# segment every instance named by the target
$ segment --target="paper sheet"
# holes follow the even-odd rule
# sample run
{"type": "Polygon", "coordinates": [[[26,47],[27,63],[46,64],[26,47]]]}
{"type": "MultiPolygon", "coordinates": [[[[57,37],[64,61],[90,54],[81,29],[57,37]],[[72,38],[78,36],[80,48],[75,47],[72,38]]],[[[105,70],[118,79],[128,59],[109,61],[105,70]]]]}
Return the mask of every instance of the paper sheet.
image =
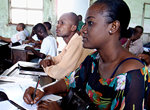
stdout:
{"type": "MultiPolygon", "coordinates": [[[[23,99],[23,96],[26,89],[30,86],[34,87],[36,86],[36,82],[32,81],[27,81],[29,82],[23,82],[13,83],[1,84],[0,87],[0,91],[1,91],[5,92],[10,100],[12,100],[24,108],[28,110],[35,110],[37,109],[37,105],[35,104],[31,106],[31,105],[25,103],[23,99]]],[[[53,101],[55,101],[62,98],[62,97],[55,95],[51,94],[51,95],[44,96],[41,100],[45,100],[49,99],[53,101]]],[[[1,106],[2,104],[6,104],[7,105],[8,103],[8,106],[3,106],[4,109],[2,110],[15,110],[17,109],[9,104],[11,103],[5,102],[0,102],[0,110],[1,110],[1,106]],[[9,109],[10,105],[13,108],[9,109]]],[[[39,86],[40,88],[40,85],[39,86]]]]}
{"type": "Polygon", "coordinates": [[[29,75],[40,76],[38,75],[43,76],[49,76],[45,73],[43,72],[31,71],[27,71],[21,70],[20,69],[19,74],[25,75],[29,75]]]}
{"type": "Polygon", "coordinates": [[[28,46],[32,47],[32,45],[26,44],[22,44],[22,45],[10,47],[13,49],[24,50],[26,46],[28,46]]]}
{"type": "Polygon", "coordinates": [[[4,101],[0,102],[0,110],[18,110],[17,107],[16,107],[13,105],[8,101],[4,101]]]}
{"type": "Polygon", "coordinates": [[[27,81],[25,82],[32,81],[34,80],[29,78],[27,79],[19,77],[14,77],[10,76],[12,77],[8,76],[0,76],[0,81],[2,81],[6,82],[4,81],[9,82],[20,82],[27,81]]]}
{"type": "MultiPolygon", "coordinates": [[[[1,91],[5,92],[10,100],[12,100],[21,106],[28,110],[36,110],[36,104],[32,105],[32,106],[25,103],[23,99],[23,95],[27,87],[28,88],[30,86],[31,86],[35,87],[36,83],[37,82],[35,82],[31,81],[33,82],[18,83],[9,83],[0,85],[0,91],[1,91]]],[[[7,110],[7,105],[6,108],[7,110]]],[[[11,110],[13,110],[12,108],[11,110]]]]}

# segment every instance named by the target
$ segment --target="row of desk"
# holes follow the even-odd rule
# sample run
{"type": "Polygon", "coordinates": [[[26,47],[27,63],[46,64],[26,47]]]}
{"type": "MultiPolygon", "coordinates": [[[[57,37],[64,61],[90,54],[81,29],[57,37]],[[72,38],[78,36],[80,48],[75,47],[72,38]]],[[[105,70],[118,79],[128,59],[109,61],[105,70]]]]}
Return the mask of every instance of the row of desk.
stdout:
{"type": "Polygon", "coordinates": [[[35,55],[30,51],[28,51],[24,49],[26,45],[27,46],[30,46],[26,44],[25,44],[18,46],[10,47],[9,49],[9,44],[5,42],[1,41],[0,42],[0,50],[2,53],[0,56],[2,58],[7,58],[8,54],[12,54],[8,56],[11,56],[11,60],[13,64],[17,63],[19,61],[29,61],[34,58],[35,58],[35,55]],[[10,51],[11,51],[10,53],[6,53],[10,51]]]}
{"type": "MultiPolygon", "coordinates": [[[[35,71],[31,71],[29,72],[34,74],[21,74],[21,72],[19,68],[19,65],[26,67],[26,66],[33,67],[38,65],[37,63],[27,62],[29,61],[33,58],[35,58],[34,54],[30,51],[23,50],[26,45],[22,45],[18,47],[13,47],[8,49],[11,49],[11,60],[13,64],[13,66],[5,70],[0,76],[0,91],[4,89],[5,89],[9,90],[4,92],[13,99],[10,99],[16,102],[16,103],[29,110],[36,110],[36,104],[33,106],[26,104],[23,100],[23,94],[25,90],[19,92],[20,89],[16,87],[19,85],[20,88],[25,87],[22,85],[32,86],[37,82],[39,74],[40,76],[40,81],[39,83],[41,87],[51,83],[55,81],[55,80],[51,78],[43,72],[42,74],[39,72],[35,71]],[[17,90],[14,90],[15,89],[17,90]]],[[[11,107],[11,110],[16,110],[15,106],[9,103],[10,102],[0,101],[0,105],[2,110],[10,110],[11,107]],[[13,107],[15,108],[12,108],[13,107]]],[[[2,48],[2,52],[5,54],[0,58],[4,59],[3,58],[4,55],[4,57],[8,54],[5,55],[6,50],[8,47],[8,43],[7,43],[0,41],[0,48],[2,48]]],[[[1,98],[1,93],[0,95],[0,100],[1,98]]],[[[34,86],[35,88],[35,85],[34,86]]]]}
{"type": "MultiPolygon", "coordinates": [[[[55,80],[51,78],[43,72],[32,71],[28,71],[34,74],[20,74],[21,72],[19,65],[23,66],[24,67],[33,67],[38,65],[37,63],[33,63],[24,61],[19,61],[16,63],[11,67],[3,72],[0,76],[0,92],[1,90],[8,95],[9,99],[13,100],[15,103],[24,108],[28,110],[36,110],[37,108],[36,104],[32,105],[32,106],[25,103],[23,99],[23,95],[27,87],[28,88],[30,86],[35,87],[36,84],[38,80],[38,76],[40,75],[40,83],[39,81],[40,87],[42,87],[55,81],[55,80]]],[[[17,109],[15,108],[19,106],[17,106],[8,102],[9,101],[0,101],[0,109],[3,110],[15,110],[17,109]]],[[[48,96],[43,97],[43,100],[48,99],[53,99],[54,101],[59,99],[62,97],[54,95],[50,95],[48,96]]],[[[0,100],[2,97],[0,93],[0,95],[0,100]]]]}
{"type": "MultiPolygon", "coordinates": [[[[19,61],[16,63],[10,68],[4,71],[1,75],[2,76],[17,77],[15,78],[19,77],[17,78],[32,79],[33,81],[37,81],[38,75],[41,73],[38,74],[37,72],[37,75],[33,74],[20,74],[20,71],[18,67],[18,64],[24,66],[33,66],[37,65],[37,63],[33,63],[24,61],[19,61]]],[[[46,75],[41,75],[40,78],[40,85],[43,86],[48,84],[54,81],[55,80],[51,78],[47,75],[45,74],[47,73],[43,73],[46,75]]],[[[34,73],[34,71],[30,71],[33,73],[34,73]]]]}

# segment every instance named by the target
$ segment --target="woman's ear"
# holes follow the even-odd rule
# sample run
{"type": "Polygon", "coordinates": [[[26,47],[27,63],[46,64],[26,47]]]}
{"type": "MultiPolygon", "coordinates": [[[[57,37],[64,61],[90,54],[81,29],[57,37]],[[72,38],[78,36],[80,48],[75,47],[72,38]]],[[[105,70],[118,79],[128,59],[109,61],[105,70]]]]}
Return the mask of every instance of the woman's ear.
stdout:
{"type": "Polygon", "coordinates": [[[120,22],[116,20],[117,21],[112,22],[110,27],[109,34],[112,34],[118,31],[120,27],[120,22]]]}
{"type": "Polygon", "coordinates": [[[71,30],[72,31],[76,31],[77,27],[76,25],[72,25],[71,30]]]}

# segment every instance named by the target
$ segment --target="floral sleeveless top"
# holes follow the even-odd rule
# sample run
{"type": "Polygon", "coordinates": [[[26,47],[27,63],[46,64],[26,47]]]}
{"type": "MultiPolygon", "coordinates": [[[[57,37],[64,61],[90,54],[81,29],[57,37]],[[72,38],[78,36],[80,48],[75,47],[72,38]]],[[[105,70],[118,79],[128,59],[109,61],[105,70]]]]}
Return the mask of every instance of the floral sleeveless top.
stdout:
{"type": "Polygon", "coordinates": [[[99,56],[98,51],[87,57],[77,70],[71,73],[70,74],[70,75],[65,77],[65,79],[64,79],[68,89],[68,91],[71,86],[72,88],[79,87],[83,87],[85,84],[85,90],[92,102],[101,110],[120,110],[124,109],[129,110],[140,110],[144,109],[144,106],[146,98],[148,91],[148,86],[150,83],[150,76],[148,70],[146,66],[140,69],[133,70],[129,71],[126,73],[122,73],[114,77],[107,79],[102,79],[98,71],[98,62],[99,56]]]}

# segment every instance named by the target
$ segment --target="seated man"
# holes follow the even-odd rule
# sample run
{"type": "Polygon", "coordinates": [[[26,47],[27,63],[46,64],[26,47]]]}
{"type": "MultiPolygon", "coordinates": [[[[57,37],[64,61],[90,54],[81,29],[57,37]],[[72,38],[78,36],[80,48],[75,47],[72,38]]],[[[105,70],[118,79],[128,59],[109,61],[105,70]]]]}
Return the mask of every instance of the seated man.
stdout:
{"type": "Polygon", "coordinates": [[[31,50],[37,57],[38,55],[38,58],[42,59],[46,57],[47,55],[56,56],[57,54],[57,45],[56,40],[52,35],[48,35],[48,34],[44,25],[40,23],[39,22],[36,26],[35,24],[34,31],[37,36],[39,40],[40,39],[42,42],[40,50],[40,52],[36,51],[33,47],[28,47],[30,46],[25,47],[26,50],[31,50]]]}
{"type": "Polygon", "coordinates": [[[140,39],[143,33],[143,27],[139,26],[136,26],[135,29],[135,31],[132,37],[128,39],[126,46],[127,49],[132,53],[137,56],[139,54],[143,53],[143,44],[142,39],[140,39]]]}
{"type": "Polygon", "coordinates": [[[19,23],[19,25],[18,23],[16,29],[18,32],[10,38],[8,38],[0,36],[0,40],[10,43],[14,43],[12,44],[17,43],[22,44],[22,41],[26,39],[27,36],[26,35],[24,31],[25,25],[23,23],[19,23]]]}
{"type": "Polygon", "coordinates": [[[90,49],[84,49],[82,45],[82,36],[79,36],[77,33],[78,20],[78,16],[74,13],[65,13],[59,18],[56,31],[58,37],[62,37],[64,41],[65,41],[67,45],[66,46],[58,56],[54,57],[50,56],[40,62],[41,66],[45,67],[44,68],[44,71],[51,77],[55,79],[61,79],[63,78],[71,72],[75,70],[83,61],[86,57],[88,55],[94,51],[90,49]]]}
{"type": "MultiPolygon", "coordinates": [[[[34,43],[35,45],[35,47],[40,47],[38,46],[42,44],[41,43],[34,31],[34,27],[33,26],[31,34],[28,38],[28,40],[24,41],[23,44],[25,44],[34,43]]],[[[43,22],[43,24],[46,28],[48,35],[52,35],[53,36],[51,32],[51,26],[52,28],[51,23],[47,22],[43,22]]]]}
{"type": "Polygon", "coordinates": [[[51,23],[47,22],[43,22],[43,23],[46,28],[48,35],[52,35],[51,31],[51,27],[52,27],[51,23]]]}

